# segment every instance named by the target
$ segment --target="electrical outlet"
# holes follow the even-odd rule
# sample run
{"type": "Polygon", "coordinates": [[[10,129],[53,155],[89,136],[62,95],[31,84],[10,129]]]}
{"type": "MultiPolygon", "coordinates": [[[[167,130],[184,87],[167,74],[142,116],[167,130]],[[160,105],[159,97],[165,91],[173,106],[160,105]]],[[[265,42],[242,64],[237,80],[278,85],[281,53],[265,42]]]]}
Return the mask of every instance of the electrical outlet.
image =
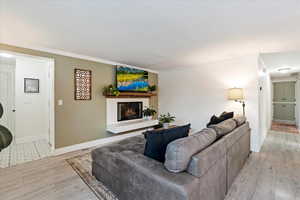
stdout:
{"type": "Polygon", "coordinates": [[[63,105],[63,101],[64,100],[60,99],[58,101],[58,106],[62,106],[63,105]]]}

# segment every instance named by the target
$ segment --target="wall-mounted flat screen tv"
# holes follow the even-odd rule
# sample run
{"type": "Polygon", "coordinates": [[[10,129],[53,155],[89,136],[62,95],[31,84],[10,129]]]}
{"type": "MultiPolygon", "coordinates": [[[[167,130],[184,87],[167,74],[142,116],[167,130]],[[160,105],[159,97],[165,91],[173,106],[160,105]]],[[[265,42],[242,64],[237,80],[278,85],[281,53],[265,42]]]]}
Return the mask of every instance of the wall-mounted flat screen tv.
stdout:
{"type": "Polygon", "coordinates": [[[116,75],[117,87],[119,91],[123,91],[140,92],[147,92],[149,84],[148,83],[148,72],[143,70],[132,68],[120,66],[117,66],[116,71],[116,75]]]}

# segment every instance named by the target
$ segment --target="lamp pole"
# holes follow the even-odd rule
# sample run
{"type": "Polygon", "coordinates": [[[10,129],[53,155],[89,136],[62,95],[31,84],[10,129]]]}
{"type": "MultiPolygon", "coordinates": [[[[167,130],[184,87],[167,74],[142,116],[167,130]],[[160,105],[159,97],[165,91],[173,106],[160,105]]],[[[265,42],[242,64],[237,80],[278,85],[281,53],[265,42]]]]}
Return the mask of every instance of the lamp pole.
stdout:
{"type": "Polygon", "coordinates": [[[242,104],[243,108],[243,116],[245,116],[245,102],[243,100],[242,104]]]}
{"type": "Polygon", "coordinates": [[[241,103],[243,108],[243,116],[245,116],[245,102],[240,100],[234,100],[237,102],[241,103]]]}

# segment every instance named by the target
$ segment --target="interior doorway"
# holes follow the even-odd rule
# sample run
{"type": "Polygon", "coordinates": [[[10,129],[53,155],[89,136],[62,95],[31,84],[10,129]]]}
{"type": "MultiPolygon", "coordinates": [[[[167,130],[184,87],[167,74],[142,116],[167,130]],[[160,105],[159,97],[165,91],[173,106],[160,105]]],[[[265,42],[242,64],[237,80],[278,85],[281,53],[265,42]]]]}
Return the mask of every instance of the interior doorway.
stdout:
{"type": "Polygon", "coordinates": [[[296,108],[296,101],[295,90],[296,80],[294,81],[277,81],[273,79],[273,121],[275,122],[279,122],[283,124],[289,124],[296,125],[296,118],[295,114],[296,108]]]}
{"type": "Polygon", "coordinates": [[[260,119],[260,129],[264,138],[267,133],[271,131],[292,134],[299,134],[300,122],[300,108],[299,110],[300,102],[300,52],[293,52],[265,53],[260,55],[259,61],[260,83],[260,101],[259,99],[260,111],[259,115],[260,119]]]}
{"type": "Polygon", "coordinates": [[[34,160],[48,156],[54,149],[55,142],[54,137],[54,62],[52,59],[19,54],[12,52],[0,53],[0,100],[4,109],[4,114],[0,124],[6,126],[12,133],[13,137],[13,141],[11,145],[0,153],[0,167],[8,167],[25,162],[34,160]]]}
{"type": "Polygon", "coordinates": [[[15,96],[14,92],[15,74],[15,59],[11,59],[2,57],[0,57],[0,64],[1,62],[0,69],[0,101],[3,107],[3,116],[0,120],[0,124],[8,128],[12,133],[14,138],[15,129],[15,125],[14,106],[15,108],[14,102],[15,96]]]}
{"type": "Polygon", "coordinates": [[[297,74],[293,74],[279,79],[276,77],[272,77],[273,95],[273,118],[271,130],[276,131],[282,132],[293,133],[298,134],[299,132],[297,125],[297,112],[298,108],[296,96],[296,88],[298,76],[297,74]]]}

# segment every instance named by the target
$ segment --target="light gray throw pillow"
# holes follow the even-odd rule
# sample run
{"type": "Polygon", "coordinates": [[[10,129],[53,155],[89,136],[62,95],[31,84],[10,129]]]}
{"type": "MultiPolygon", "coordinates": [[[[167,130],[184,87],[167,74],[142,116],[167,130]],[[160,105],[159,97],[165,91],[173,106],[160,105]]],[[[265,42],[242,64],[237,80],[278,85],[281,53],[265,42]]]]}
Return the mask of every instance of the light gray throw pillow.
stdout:
{"type": "Polygon", "coordinates": [[[165,161],[164,165],[168,171],[176,173],[178,173],[186,170],[191,159],[193,155],[199,152],[204,149],[215,141],[217,137],[216,133],[213,129],[207,128],[206,128],[197,133],[194,134],[188,137],[178,139],[168,144],[165,156],[165,161]]]}
{"type": "Polygon", "coordinates": [[[235,120],[233,119],[228,119],[224,121],[217,124],[211,125],[208,127],[214,129],[216,131],[217,135],[217,137],[219,137],[223,136],[227,134],[233,130],[237,127],[237,124],[235,120]]]}
{"type": "Polygon", "coordinates": [[[237,124],[237,126],[239,126],[245,123],[246,121],[246,117],[242,116],[238,116],[236,117],[233,118],[233,121],[234,119],[237,124]]]}

